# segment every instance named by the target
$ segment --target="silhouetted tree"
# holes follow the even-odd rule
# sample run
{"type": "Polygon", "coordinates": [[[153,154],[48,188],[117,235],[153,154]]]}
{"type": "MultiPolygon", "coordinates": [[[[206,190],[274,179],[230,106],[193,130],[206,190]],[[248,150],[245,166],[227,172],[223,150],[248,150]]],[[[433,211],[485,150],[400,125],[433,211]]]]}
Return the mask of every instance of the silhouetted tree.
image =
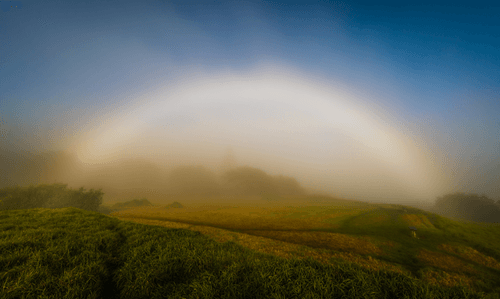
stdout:
{"type": "Polygon", "coordinates": [[[48,185],[43,185],[35,186],[31,185],[26,187],[17,186],[13,187],[9,187],[3,188],[0,193],[1,203],[0,207],[3,209],[26,209],[44,207],[55,194],[59,192],[61,188],[65,188],[65,185],[57,184],[52,186],[48,185]]]}
{"type": "Polygon", "coordinates": [[[90,189],[92,190],[87,191],[82,187],[78,190],[69,190],[69,199],[68,206],[79,208],[91,211],[98,211],[99,206],[102,204],[103,198],[104,193],[100,190],[96,190],[90,189]]]}
{"type": "Polygon", "coordinates": [[[305,190],[300,185],[295,178],[281,175],[277,176],[272,176],[259,169],[247,166],[238,167],[226,172],[222,177],[227,184],[228,187],[235,193],[241,195],[253,196],[296,195],[304,194],[305,190]]]}
{"type": "Polygon", "coordinates": [[[69,196],[68,192],[67,185],[63,184],[55,184],[51,185],[40,185],[37,187],[45,189],[48,195],[48,199],[42,207],[47,208],[61,208],[69,206],[69,196]]]}
{"type": "Polygon", "coordinates": [[[305,191],[300,185],[295,178],[290,177],[281,175],[274,177],[273,180],[277,190],[280,195],[300,195],[305,193],[305,191]]]}
{"type": "Polygon", "coordinates": [[[78,190],[67,189],[67,185],[59,184],[43,185],[23,187],[19,186],[0,189],[0,209],[4,210],[19,209],[44,208],[53,208],[74,207],[93,211],[97,211],[100,204],[102,204],[103,192],[100,190],[92,190],[86,191],[83,187],[78,190]]]}
{"type": "Polygon", "coordinates": [[[470,194],[458,192],[456,193],[448,194],[437,198],[435,204],[434,209],[439,213],[451,217],[455,217],[478,222],[500,222],[500,207],[491,199],[484,195],[470,194]]]}
{"type": "Polygon", "coordinates": [[[238,167],[227,172],[223,176],[223,177],[230,187],[237,193],[243,195],[253,196],[258,195],[269,195],[278,194],[278,191],[273,181],[272,177],[263,171],[259,169],[246,166],[238,167]]]}

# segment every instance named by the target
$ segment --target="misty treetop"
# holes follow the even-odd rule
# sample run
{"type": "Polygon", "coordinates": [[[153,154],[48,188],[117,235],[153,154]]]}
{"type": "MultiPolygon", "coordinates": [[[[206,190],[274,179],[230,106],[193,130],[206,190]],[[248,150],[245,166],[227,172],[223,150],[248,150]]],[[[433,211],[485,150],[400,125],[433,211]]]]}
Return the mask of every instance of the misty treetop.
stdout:
{"type": "Polygon", "coordinates": [[[145,198],[141,198],[143,199],[134,199],[130,201],[119,203],[114,204],[111,208],[116,210],[118,209],[122,209],[132,207],[136,207],[153,206],[153,204],[149,202],[150,201],[145,198]]]}
{"type": "Polygon", "coordinates": [[[0,210],[26,209],[39,208],[58,208],[73,207],[93,211],[97,211],[103,200],[104,193],[100,190],[91,189],[87,191],[82,187],[78,190],[67,188],[67,184],[59,184],[50,185],[42,184],[36,186],[32,185],[24,187],[20,186],[11,187],[7,187],[0,189],[0,210]]]}
{"type": "Polygon", "coordinates": [[[177,195],[195,195],[202,196],[225,195],[250,196],[283,195],[300,195],[305,194],[305,191],[300,185],[295,178],[281,175],[279,176],[272,176],[260,169],[247,166],[232,168],[219,176],[205,167],[199,165],[197,166],[180,166],[171,171],[169,179],[169,184],[173,193],[177,195]]]}
{"type": "Polygon", "coordinates": [[[171,204],[166,206],[166,208],[184,208],[184,206],[180,203],[176,201],[175,201],[171,204]]]}
{"type": "Polygon", "coordinates": [[[238,193],[249,195],[300,195],[306,193],[300,185],[294,178],[280,175],[281,176],[272,176],[259,169],[251,167],[245,166],[244,167],[240,167],[230,170],[223,175],[223,180],[238,193]]]}
{"type": "Polygon", "coordinates": [[[438,213],[448,217],[454,217],[477,222],[481,222],[500,223],[500,201],[496,202],[484,195],[480,195],[472,193],[455,192],[455,193],[447,194],[436,199],[434,210],[438,213]]]}
{"type": "Polygon", "coordinates": [[[193,166],[191,165],[184,165],[175,168],[170,172],[169,181],[170,191],[178,196],[179,194],[186,195],[196,195],[205,196],[218,195],[222,193],[222,187],[216,174],[208,169],[200,165],[193,166]]]}

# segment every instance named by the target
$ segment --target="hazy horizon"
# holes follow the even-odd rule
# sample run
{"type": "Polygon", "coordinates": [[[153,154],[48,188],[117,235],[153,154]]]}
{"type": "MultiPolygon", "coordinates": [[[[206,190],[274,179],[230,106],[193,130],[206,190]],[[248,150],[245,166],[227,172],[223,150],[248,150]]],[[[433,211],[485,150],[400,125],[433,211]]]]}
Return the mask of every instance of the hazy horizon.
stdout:
{"type": "MultiPolygon", "coordinates": [[[[22,4],[17,8],[1,9],[0,29],[0,150],[26,156],[60,150],[76,156],[78,164],[64,160],[55,172],[70,185],[87,180],[89,189],[100,182],[84,178],[90,174],[112,184],[152,192],[146,179],[137,181],[138,172],[161,185],[162,171],[181,165],[202,165],[215,172],[221,169],[228,152],[232,152],[235,165],[256,167],[271,175],[291,176],[309,190],[357,200],[403,204],[434,201],[437,196],[458,191],[485,194],[494,199],[500,199],[500,63],[499,6],[441,4],[406,7],[390,4],[307,2],[240,1],[209,5],[199,1],[89,2],[14,1],[22,4]],[[96,174],[100,165],[108,165],[110,173],[96,174]],[[122,172],[123,182],[110,182],[122,172]],[[118,167],[120,161],[127,165],[118,167]]],[[[8,182],[6,175],[20,175],[19,161],[0,159],[3,167],[1,182],[8,182]]]]}

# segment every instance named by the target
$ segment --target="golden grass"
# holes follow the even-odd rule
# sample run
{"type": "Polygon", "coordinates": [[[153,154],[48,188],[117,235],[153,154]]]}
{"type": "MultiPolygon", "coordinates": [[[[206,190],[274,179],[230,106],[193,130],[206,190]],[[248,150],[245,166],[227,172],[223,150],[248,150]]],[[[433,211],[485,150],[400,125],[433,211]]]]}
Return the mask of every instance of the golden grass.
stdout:
{"type": "Polygon", "coordinates": [[[146,208],[138,208],[128,209],[113,213],[112,215],[129,218],[134,217],[139,218],[204,224],[213,226],[240,230],[251,229],[261,230],[265,229],[280,230],[299,230],[326,229],[337,228],[338,224],[335,223],[335,219],[338,219],[359,213],[359,210],[351,210],[347,209],[324,214],[306,213],[303,208],[293,207],[266,208],[258,207],[209,207],[202,207],[178,209],[167,209],[162,207],[146,208]]]}
{"type": "Polygon", "coordinates": [[[382,255],[383,251],[379,247],[372,243],[367,239],[358,238],[343,234],[326,232],[312,232],[308,231],[304,232],[290,231],[279,231],[257,230],[252,230],[247,232],[253,235],[257,235],[287,242],[305,245],[312,247],[315,247],[339,251],[343,251],[366,255],[370,254],[377,255],[382,255]]]}
{"type": "MultiPolygon", "coordinates": [[[[114,217],[122,220],[151,225],[156,225],[171,228],[182,228],[200,232],[220,243],[231,241],[243,246],[252,250],[285,258],[297,258],[301,259],[308,258],[312,258],[323,263],[334,263],[338,261],[345,261],[353,263],[367,269],[375,270],[385,270],[408,274],[408,271],[399,266],[375,259],[370,256],[363,256],[359,254],[351,252],[337,252],[329,249],[313,248],[300,244],[296,244],[270,238],[243,233],[234,232],[223,229],[200,225],[193,225],[175,222],[123,217],[114,215],[114,217]]],[[[344,248],[349,247],[348,238],[344,238],[344,248]]],[[[337,240],[341,240],[343,236],[337,236],[337,240]]],[[[365,252],[370,251],[366,247],[365,252]]]]}
{"type": "Polygon", "coordinates": [[[444,286],[449,287],[461,286],[465,286],[469,288],[474,288],[474,280],[470,277],[463,274],[457,273],[450,273],[441,271],[437,271],[427,268],[422,271],[422,280],[434,285],[444,286]]]}
{"type": "Polygon", "coordinates": [[[425,215],[417,214],[403,214],[405,215],[401,215],[402,220],[410,226],[413,226],[419,228],[435,228],[434,226],[425,215]]]}
{"type": "MultiPolygon", "coordinates": [[[[255,206],[237,207],[229,205],[208,204],[192,206],[181,209],[158,207],[136,208],[116,212],[111,215],[120,219],[151,225],[157,225],[170,228],[182,228],[200,232],[218,242],[234,242],[252,250],[285,258],[312,258],[323,263],[349,262],[370,270],[385,270],[412,275],[403,266],[382,261],[372,257],[383,255],[385,246],[393,247],[397,244],[369,238],[313,230],[334,228],[346,218],[371,209],[363,209],[356,206],[334,208],[330,207],[298,206],[281,206],[277,205],[264,207],[255,206]],[[230,230],[240,230],[243,232],[235,232],[230,230]]],[[[480,274],[473,264],[445,253],[447,252],[484,266],[500,269],[500,263],[494,259],[483,254],[469,247],[461,247],[443,244],[437,248],[445,252],[436,252],[423,249],[417,254],[417,258],[427,266],[422,272],[422,279],[433,284],[445,286],[462,286],[473,287],[480,274]]],[[[435,228],[425,215],[415,214],[405,214],[400,218],[410,226],[421,228],[435,228]]],[[[369,213],[356,220],[356,225],[367,225],[390,222],[390,214],[383,213],[369,213]]]]}
{"type": "Polygon", "coordinates": [[[472,265],[461,260],[455,257],[444,254],[437,252],[430,251],[423,248],[418,254],[417,258],[429,266],[430,266],[448,271],[459,273],[466,273],[471,275],[475,275],[478,273],[476,269],[474,269],[472,265]]]}
{"type": "Polygon", "coordinates": [[[493,257],[487,256],[470,247],[465,246],[461,245],[442,244],[437,248],[460,256],[466,259],[481,265],[499,270],[500,270],[500,263],[495,259],[493,257]]]}
{"type": "Polygon", "coordinates": [[[364,215],[361,217],[357,217],[352,225],[359,227],[361,227],[380,224],[386,223],[390,221],[390,217],[388,214],[384,213],[379,213],[375,214],[372,214],[364,215]]]}

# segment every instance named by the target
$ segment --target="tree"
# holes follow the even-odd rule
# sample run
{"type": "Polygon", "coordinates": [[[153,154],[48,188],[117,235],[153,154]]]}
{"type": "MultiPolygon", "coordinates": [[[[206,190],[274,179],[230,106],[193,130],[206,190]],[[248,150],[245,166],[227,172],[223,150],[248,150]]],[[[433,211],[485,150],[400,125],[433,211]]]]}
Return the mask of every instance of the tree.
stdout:
{"type": "Polygon", "coordinates": [[[68,190],[69,195],[69,199],[67,205],[78,208],[93,211],[98,211],[99,206],[102,204],[103,198],[104,193],[100,189],[98,190],[91,189],[87,191],[82,187],[77,190],[68,190]]]}
{"type": "Polygon", "coordinates": [[[305,190],[300,185],[295,178],[281,175],[275,176],[271,176],[262,170],[247,166],[234,168],[223,175],[223,179],[233,192],[240,195],[254,196],[295,195],[305,194],[305,190]]]}
{"type": "Polygon", "coordinates": [[[213,172],[200,165],[196,166],[180,166],[172,170],[169,177],[169,182],[171,187],[171,191],[176,195],[197,196],[215,195],[220,194],[221,188],[218,182],[217,177],[213,172]]]}
{"type": "Polygon", "coordinates": [[[238,167],[227,172],[223,176],[223,178],[227,183],[237,194],[244,195],[252,196],[261,195],[269,195],[278,194],[278,191],[272,177],[260,169],[245,166],[243,167],[238,167]]]}
{"type": "Polygon", "coordinates": [[[230,147],[226,150],[226,154],[223,159],[221,166],[222,173],[225,173],[235,168],[236,168],[236,160],[233,153],[232,149],[230,147]]]}
{"type": "MultiPolygon", "coordinates": [[[[31,185],[30,186],[24,187],[19,186],[3,188],[0,192],[0,197],[2,201],[1,209],[26,209],[44,207],[49,200],[54,192],[53,187],[46,185],[41,185],[37,186],[31,185]]],[[[56,187],[60,187],[59,185],[56,187]]]]}
{"type": "Polygon", "coordinates": [[[280,195],[300,195],[305,194],[305,192],[304,188],[300,185],[296,179],[291,177],[280,175],[273,178],[275,186],[276,186],[277,190],[280,195]]]}
{"type": "Polygon", "coordinates": [[[69,202],[67,185],[63,184],[55,184],[51,185],[40,185],[39,188],[45,188],[48,199],[42,207],[47,208],[58,208],[67,207],[69,202]]]}
{"type": "Polygon", "coordinates": [[[435,206],[435,210],[439,213],[449,217],[455,217],[478,222],[500,222],[500,207],[496,205],[494,201],[485,195],[470,194],[459,192],[448,194],[436,199],[435,206]]]}
{"type": "Polygon", "coordinates": [[[55,184],[49,185],[43,184],[37,186],[31,185],[27,187],[7,187],[0,190],[0,197],[1,203],[0,208],[4,210],[19,209],[46,208],[53,208],[74,207],[94,211],[98,211],[98,207],[102,204],[103,192],[100,190],[94,190],[86,191],[83,187],[78,190],[68,189],[66,184],[55,184]]]}

